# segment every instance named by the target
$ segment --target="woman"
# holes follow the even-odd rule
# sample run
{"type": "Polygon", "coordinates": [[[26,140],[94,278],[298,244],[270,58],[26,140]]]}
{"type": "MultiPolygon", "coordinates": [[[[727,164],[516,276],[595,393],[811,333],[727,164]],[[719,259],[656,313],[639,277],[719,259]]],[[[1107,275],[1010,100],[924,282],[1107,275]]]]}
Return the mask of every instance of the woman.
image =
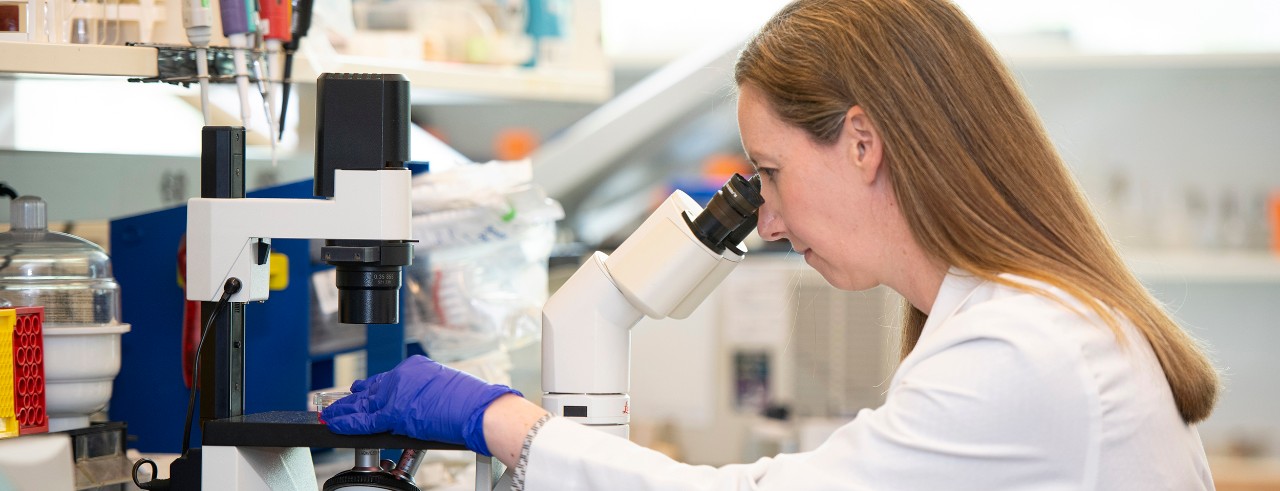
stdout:
{"type": "Polygon", "coordinates": [[[418,357],[354,387],[356,395],[327,410],[324,418],[339,432],[395,431],[429,439],[464,442],[515,467],[525,489],[892,489],[1213,489],[1195,424],[1208,416],[1215,402],[1218,380],[1206,357],[1125,268],[1004,65],[958,9],[944,0],[799,0],[776,14],[743,49],[734,71],[739,90],[738,120],[744,147],[763,180],[759,232],[767,240],[787,239],[830,284],[851,291],[887,284],[906,299],[900,363],[882,408],[863,411],[816,450],[719,468],[681,464],[625,441],[552,417],[504,387],[489,385],[418,357]]]}

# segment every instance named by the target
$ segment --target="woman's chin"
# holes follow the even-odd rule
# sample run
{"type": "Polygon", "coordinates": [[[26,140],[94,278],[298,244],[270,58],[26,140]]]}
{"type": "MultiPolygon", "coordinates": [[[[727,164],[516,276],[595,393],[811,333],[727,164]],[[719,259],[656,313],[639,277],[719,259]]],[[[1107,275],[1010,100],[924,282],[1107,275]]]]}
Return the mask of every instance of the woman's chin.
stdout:
{"type": "Polygon", "coordinates": [[[825,267],[814,266],[814,269],[833,287],[840,290],[849,291],[862,291],[871,289],[879,286],[879,283],[872,279],[858,275],[835,274],[825,267]]]}

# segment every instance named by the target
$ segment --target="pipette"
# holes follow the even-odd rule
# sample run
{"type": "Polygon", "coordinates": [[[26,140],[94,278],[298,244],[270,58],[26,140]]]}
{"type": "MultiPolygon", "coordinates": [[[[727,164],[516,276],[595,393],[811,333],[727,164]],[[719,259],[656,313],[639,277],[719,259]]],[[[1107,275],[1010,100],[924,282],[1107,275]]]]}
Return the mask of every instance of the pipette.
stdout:
{"type": "Polygon", "coordinates": [[[283,132],[283,127],[278,130],[272,119],[279,109],[279,105],[276,100],[275,87],[270,74],[279,73],[279,56],[282,43],[291,40],[290,17],[292,13],[292,4],[287,0],[260,0],[259,4],[261,19],[259,25],[264,41],[266,62],[261,64],[261,71],[263,75],[259,80],[259,89],[263,94],[265,111],[271,137],[272,159],[273,167],[277,165],[276,150],[276,141],[282,139],[282,135],[277,135],[277,131],[283,132]]]}
{"type": "Polygon", "coordinates": [[[278,135],[283,135],[291,86],[291,77],[293,56],[298,48],[301,38],[305,36],[310,27],[312,8],[314,0],[294,0],[293,17],[292,21],[293,27],[291,38],[283,44],[285,50],[284,69],[282,82],[283,87],[278,135]]]}
{"type": "Polygon", "coordinates": [[[183,5],[183,22],[190,44],[196,48],[195,59],[198,80],[200,85],[201,109],[205,125],[211,125],[211,113],[209,99],[209,79],[207,53],[206,48],[210,42],[212,26],[212,12],[207,0],[184,0],[183,5]]]}
{"type": "Polygon", "coordinates": [[[277,140],[275,132],[276,128],[273,119],[273,114],[270,104],[270,85],[269,74],[264,63],[260,63],[260,57],[255,55],[253,65],[254,68],[253,73],[254,77],[257,81],[257,87],[260,94],[268,128],[268,133],[270,144],[272,166],[276,167],[278,163],[277,158],[277,140]]]}
{"type": "Polygon", "coordinates": [[[249,85],[248,65],[245,50],[252,47],[252,36],[256,29],[256,0],[227,0],[220,3],[220,8],[223,31],[233,49],[233,59],[235,66],[235,77],[240,99],[241,118],[243,126],[249,126],[250,112],[248,99],[249,85]]]}
{"type": "MultiPolygon", "coordinates": [[[[268,62],[266,70],[268,74],[280,74],[280,54],[283,43],[289,42],[292,38],[290,23],[293,13],[293,8],[290,0],[260,0],[261,14],[268,62]]],[[[274,115],[279,109],[278,101],[274,97],[274,85],[268,83],[268,91],[271,96],[271,108],[274,115]]]]}

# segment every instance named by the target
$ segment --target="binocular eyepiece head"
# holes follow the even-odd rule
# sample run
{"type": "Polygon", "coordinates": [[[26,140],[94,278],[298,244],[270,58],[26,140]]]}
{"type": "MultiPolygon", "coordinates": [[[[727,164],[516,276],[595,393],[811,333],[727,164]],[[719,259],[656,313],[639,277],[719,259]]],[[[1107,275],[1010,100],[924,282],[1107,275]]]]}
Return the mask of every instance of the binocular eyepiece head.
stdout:
{"type": "Polygon", "coordinates": [[[758,176],[754,176],[749,180],[738,174],[734,174],[712,198],[702,212],[689,223],[695,235],[709,248],[721,254],[727,247],[735,249],[756,227],[759,207],[765,203],[760,193],[760,181],[758,176]]]}

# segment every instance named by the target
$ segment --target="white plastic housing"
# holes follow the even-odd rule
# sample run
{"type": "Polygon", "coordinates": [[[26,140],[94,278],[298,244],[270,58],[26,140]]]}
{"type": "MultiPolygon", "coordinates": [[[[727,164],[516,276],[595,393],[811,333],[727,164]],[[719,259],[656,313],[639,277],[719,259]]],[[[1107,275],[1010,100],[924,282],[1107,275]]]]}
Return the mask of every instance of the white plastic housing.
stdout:
{"type": "Polygon", "coordinates": [[[543,407],[553,414],[564,416],[578,423],[588,425],[625,425],[629,423],[629,396],[622,394],[548,394],[543,396],[543,407]],[[580,412],[585,412],[587,416],[575,416],[580,412]],[[566,412],[565,407],[578,410],[566,412]]]}
{"type": "Polygon", "coordinates": [[[714,270],[721,259],[721,255],[707,248],[693,233],[685,222],[684,211],[696,217],[703,209],[682,191],[676,190],[639,227],[604,263],[616,286],[630,303],[646,315],[655,319],[666,318],[714,270]]]}
{"type": "Polygon", "coordinates": [[[543,310],[542,363],[542,390],[547,393],[620,394],[629,391],[630,329],[644,315],[624,298],[604,269],[605,253],[596,252],[548,299],[543,310]]]}
{"type": "MultiPolygon", "coordinates": [[[[734,269],[745,257],[727,249],[721,256],[716,266],[684,299],[668,316],[675,319],[686,319],[734,269]]],[[[745,245],[740,244],[737,246],[744,254],[746,251],[745,245]]]]}
{"type": "Polygon", "coordinates": [[[253,198],[225,199],[192,198],[188,203],[187,232],[187,300],[216,301],[221,294],[223,284],[229,277],[238,277],[243,283],[242,290],[229,298],[231,302],[262,301],[268,298],[268,265],[256,262],[257,239],[262,238],[269,246],[269,238],[308,238],[374,240],[411,240],[411,190],[410,171],[406,169],[340,170],[335,172],[335,196],[330,199],[295,199],[253,198]]]}

